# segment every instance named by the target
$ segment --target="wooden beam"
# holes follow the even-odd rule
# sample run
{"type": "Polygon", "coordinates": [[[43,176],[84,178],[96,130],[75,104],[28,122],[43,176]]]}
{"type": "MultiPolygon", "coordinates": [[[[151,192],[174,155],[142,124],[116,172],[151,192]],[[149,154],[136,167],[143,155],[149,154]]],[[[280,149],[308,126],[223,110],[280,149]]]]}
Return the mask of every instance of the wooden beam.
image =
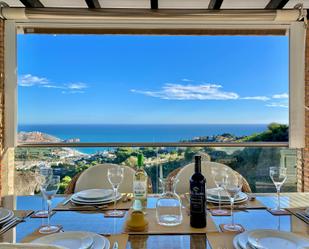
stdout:
{"type": "Polygon", "coordinates": [[[223,2],[223,0],[210,0],[208,7],[208,9],[220,9],[223,2]]]}
{"type": "Polygon", "coordinates": [[[31,8],[41,8],[45,6],[39,1],[41,0],[20,0],[23,4],[24,5],[26,6],[24,7],[31,8]]]}
{"type": "Polygon", "coordinates": [[[99,1],[100,0],[85,0],[88,7],[89,8],[93,9],[94,8],[99,8],[97,9],[101,8],[99,1]]]}
{"type": "Polygon", "coordinates": [[[265,9],[281,9],[286,5],[289,0],[270,0],[268,4],[266,5],[265,9]]]}
{"type": "Polygon", "coordinates": [[[158,0],[150,0],[151,8],[152,9],[158,9],[158,0]]]}

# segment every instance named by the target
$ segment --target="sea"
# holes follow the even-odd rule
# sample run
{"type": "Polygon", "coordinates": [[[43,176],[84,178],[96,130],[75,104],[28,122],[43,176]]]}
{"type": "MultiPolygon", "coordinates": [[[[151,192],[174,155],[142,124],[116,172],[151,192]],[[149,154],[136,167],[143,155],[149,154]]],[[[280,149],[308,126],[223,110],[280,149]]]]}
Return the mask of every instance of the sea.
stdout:
{"type": "MultiPolygon", "coordinates": [[[[267,128],[267,124],[145,124],[65,124],[21,124],[17,126],[19,132],[24,131],[24,132],[37,131],[45,133],[59,138],[63,140],[76,138],[80,139],[80,142],[178,142],[182,140],[190,140],[196,137],[218,135],[225,133],[229,133],[238,136],[243,136],[265,131],[267,128]]],[[[100,148],[79,148],[78,150],[84,153],[91,154],[101,150],[100,148]]]]}

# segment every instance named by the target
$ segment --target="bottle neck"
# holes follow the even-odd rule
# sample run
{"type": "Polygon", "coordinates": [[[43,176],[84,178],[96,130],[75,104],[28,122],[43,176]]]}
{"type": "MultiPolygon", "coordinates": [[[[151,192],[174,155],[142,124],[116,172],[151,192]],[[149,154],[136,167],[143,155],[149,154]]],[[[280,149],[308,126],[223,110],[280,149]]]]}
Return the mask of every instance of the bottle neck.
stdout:
{"type": "Polygon", "coordinates": [[[195,173],[201,173],[201,157],[200,156],[196,156],[195,159],[195,173]]]}
{"type": "Polygon", "coordinates": [[[139,154],[137,160],[137,167],[138,169],[142,169],[143,167],[143,163],[144,159],[142,154],[139,154]]]}

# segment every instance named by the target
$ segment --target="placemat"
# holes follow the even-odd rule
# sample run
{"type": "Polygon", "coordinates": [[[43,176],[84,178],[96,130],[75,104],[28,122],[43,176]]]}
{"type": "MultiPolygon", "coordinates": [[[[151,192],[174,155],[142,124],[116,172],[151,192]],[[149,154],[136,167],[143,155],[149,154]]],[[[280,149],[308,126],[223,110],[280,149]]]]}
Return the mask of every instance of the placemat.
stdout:
{"type": "MultiPolygon", "coordinates": [[[[57,205],[53,210],[54,211],[86,211],[103,212],[107,210],[113,210],[114,208],[114,204],[113,202],[108,204],[102,205],[93,206],[83,205],[77,205],[71,202],[70,201],[66,203],[67,199],[57,205]]],[[[125,196],[116,202],[116,209],[123,210],[129,210],[134,202],[131,200],[126,200],[125,196]]],[[[70,198],[71,196],[67,197],[70,198]]]]}
{"type": "Polygon", "coordinates": [[[211,247],[211,249],[222,249],[220,248],[229,249],[234,249],[233,244],[233,240],[236,234],[234,233],[226,233],[212,232],[206,234],[207,239],[211,247]]]}
{"type": "MultiPolygon", "coordinates": [[[[105,236],[110,242],[111,243],[111,247],[110,247],[111,249],[113,245],[116,240],[118,243],[119,249],[125,249],[128,239],[128,234],[114,234],[116,235],[105,236]]],[[[39,233],[39,227],[38,229],[33,232],[33,233],[29,235],[21,241],[23,242],[21,243],[28,243],[34,240],[43,236],[49,235],[47,234],[43,234],[39,233]]]]}
{"type": "MultiPolygon", "coordinates": [[[[146,209],[145,213],[147,213],[145,217],[148,221],[148,227],[144,230],[146,231],[138,232],[128,231],[126,225],[126,221],[124,224],[124,231],[130,234],[170,234],[168,235],[177,234],[204,234],[207,232],[217,232],[218,230],[210,215],[208,213],[207,218],[207,227],[198,229],[196,228],[192,228],[190,225],[190,217],[187,213],[185,209],[181,210],[183,211],[183,220],[181,224],[177,226],[162,226],[157,223],[156,214],[156,209],[146,209]]],[[[127,219],[130,218],[132,210],[127,214],[127,219]]]]}
{"type": "Polygon", "coordinates": [[[286,208],[286,210],[295,216],[303,221],[307,224],[309,224],[309,218],[307,215],[306,217],[305,209],[307,208],[286,208]]]}

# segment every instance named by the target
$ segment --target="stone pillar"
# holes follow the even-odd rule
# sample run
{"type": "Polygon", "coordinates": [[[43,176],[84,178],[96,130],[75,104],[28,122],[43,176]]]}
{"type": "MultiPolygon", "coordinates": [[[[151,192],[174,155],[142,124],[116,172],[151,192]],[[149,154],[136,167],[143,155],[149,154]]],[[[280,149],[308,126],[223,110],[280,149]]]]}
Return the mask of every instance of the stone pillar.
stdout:
{"type": "Polygon", "coordinates": [[[307,108],[306,107],[305,114],[305,147],[302,152],[303,160],[303,168],[298,170],[299,176],[298,174],[299,182],[303,183],[301,187],[299,187],[299,190],[304,191],[309,191],[309,108],[309,56],[309,29],[307,29],[306,41],[305,62],[305,104],[307,108]]]}
{"type": "Polygon", "coordinates": [[[1,194],[4,183],[3,178],[2,180],[3,174],[3,168],[4,170],[2,159],[3,159],[4,149],[4,20],[0,19],[0,160],[1,164],[0,165],[0,192],[1,194]]]}

